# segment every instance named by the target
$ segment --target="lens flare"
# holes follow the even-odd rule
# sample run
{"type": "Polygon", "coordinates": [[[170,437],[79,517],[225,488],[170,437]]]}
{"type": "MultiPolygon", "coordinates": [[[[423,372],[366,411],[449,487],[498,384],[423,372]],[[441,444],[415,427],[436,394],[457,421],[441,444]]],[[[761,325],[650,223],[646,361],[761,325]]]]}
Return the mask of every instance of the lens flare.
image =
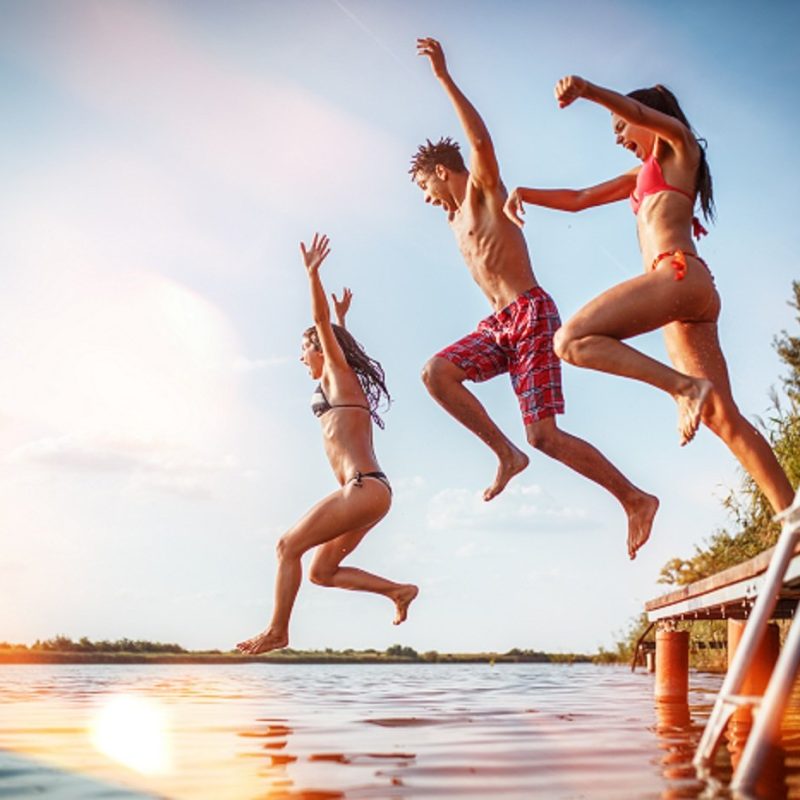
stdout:
{"type": "Polygon", "coordinates": [[[120,764],[145,775],[163,774],[169,771],[171,761],[168,737],[168,722],[166,710],[153,700],[132,695],[118,695],[109,698],[97,714],[91,726],[91,739],[96,749],[120,764]]]}

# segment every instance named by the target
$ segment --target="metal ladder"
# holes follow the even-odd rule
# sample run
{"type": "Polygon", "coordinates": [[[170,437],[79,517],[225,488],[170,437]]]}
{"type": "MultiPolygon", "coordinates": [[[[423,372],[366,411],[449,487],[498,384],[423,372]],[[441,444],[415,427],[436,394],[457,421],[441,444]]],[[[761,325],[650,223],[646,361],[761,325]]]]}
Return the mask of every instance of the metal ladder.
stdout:
{"type": "Polygon", "coordinates": [[[740,693],[747,671],[752,663],[757,648],[773,613],[800,534],[800,489],[792,505],[776,517],[782,524],[782,530],[765,575],[761,590],[757,598],[730,668],[720,690],[698,746],[694,759],[695,766],[700,769],[708,768],[731,716],[738,707],[749,706],[754,707],[754,723],[731,783],[731,790],[742,792],[752,791],[759,777],[760,771],[772,743],[777,740],[786,703],[800,664],[800,614],[795,614],[788,636],[763,697],[745,696],[740,693]]]}

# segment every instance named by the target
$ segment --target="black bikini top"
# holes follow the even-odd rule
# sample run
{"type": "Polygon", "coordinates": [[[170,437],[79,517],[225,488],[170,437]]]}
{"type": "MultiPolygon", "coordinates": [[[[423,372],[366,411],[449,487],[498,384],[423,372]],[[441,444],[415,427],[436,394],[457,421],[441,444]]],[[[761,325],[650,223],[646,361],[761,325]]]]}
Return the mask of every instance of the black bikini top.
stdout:
{"type": "Polygon", "coordinates": [[[315,416],[320,417],[332,409],[347,408],[357,408],[371,412],[370,407],[359,404],[331,404],[328,400],[324,392],[321,384],[318,384],[313,393],[311,399],[311,409],[315,416]]]}

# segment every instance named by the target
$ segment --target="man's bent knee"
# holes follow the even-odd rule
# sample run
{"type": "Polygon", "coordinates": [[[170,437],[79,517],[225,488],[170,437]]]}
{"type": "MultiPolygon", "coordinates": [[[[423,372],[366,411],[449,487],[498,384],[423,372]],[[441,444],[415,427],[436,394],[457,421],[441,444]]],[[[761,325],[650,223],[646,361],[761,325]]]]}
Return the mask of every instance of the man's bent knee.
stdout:
{"type": "Polygon", "coordinates": [[[464,372],[449,361],[439,356],[433,356],[424,366],[421,375],[423,382],[430,393],[434,395],[441,391],[443,387],[449,384],[462,382],[466,377],[464,372]]]}
{"type": "Polygon", "coordinates": [[[527,435],[528,443],[535,449],[544,451],[548,445],[549,437],[545,432],[536,430],[538,431],[529,431],[527,435]]]}
{"type": "MultiPolygon", "coordinates": [[[[556,449],[557,445],[556,441],[559,435],[559,431],[554,422],[546,422],[542,419],[541,423],[535,423],[527,427],[526,434],[528,442],[532,447],[547,454],[551,453],[556,449]]],[[[553,418],[545,418],[548,420],[553,420],[553,418]]]]}

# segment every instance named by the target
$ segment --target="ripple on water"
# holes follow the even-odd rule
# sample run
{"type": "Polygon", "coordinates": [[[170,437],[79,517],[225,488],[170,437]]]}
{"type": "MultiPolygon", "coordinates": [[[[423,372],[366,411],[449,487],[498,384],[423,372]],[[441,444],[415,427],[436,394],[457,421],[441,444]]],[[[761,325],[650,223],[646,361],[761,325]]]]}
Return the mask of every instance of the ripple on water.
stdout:
{"type": "MultiPolygon", "coordinates": [[[[698,779],[690,762],[719,677],[694,675],[690,706],[656,710],[652,700],[652,677],[623,669],[585,665],[295,665],[168,665],[2,667],[0,745],[44,757],[64,768],[77,770],[179,800],[239,800],[243,798],[378,798],[382,800],[459,797],[624,798],[699,797],[713,784],[698,779]],[[86,734],[92,717],[107,696],[130,693],[158,701],[169,711],[174,768],[166,774],[147,776],[130,772],[93,749],[86,734]]],[[[787,738],[791,756],[787,781],[796,787],[800,776],[800,712],[797,725],[787,738]]],[[[723,747],[715,779],[727,780],[731,770],[723,747]]],[[[12,778],[0,775],[0,797],[12,778]]]]}

